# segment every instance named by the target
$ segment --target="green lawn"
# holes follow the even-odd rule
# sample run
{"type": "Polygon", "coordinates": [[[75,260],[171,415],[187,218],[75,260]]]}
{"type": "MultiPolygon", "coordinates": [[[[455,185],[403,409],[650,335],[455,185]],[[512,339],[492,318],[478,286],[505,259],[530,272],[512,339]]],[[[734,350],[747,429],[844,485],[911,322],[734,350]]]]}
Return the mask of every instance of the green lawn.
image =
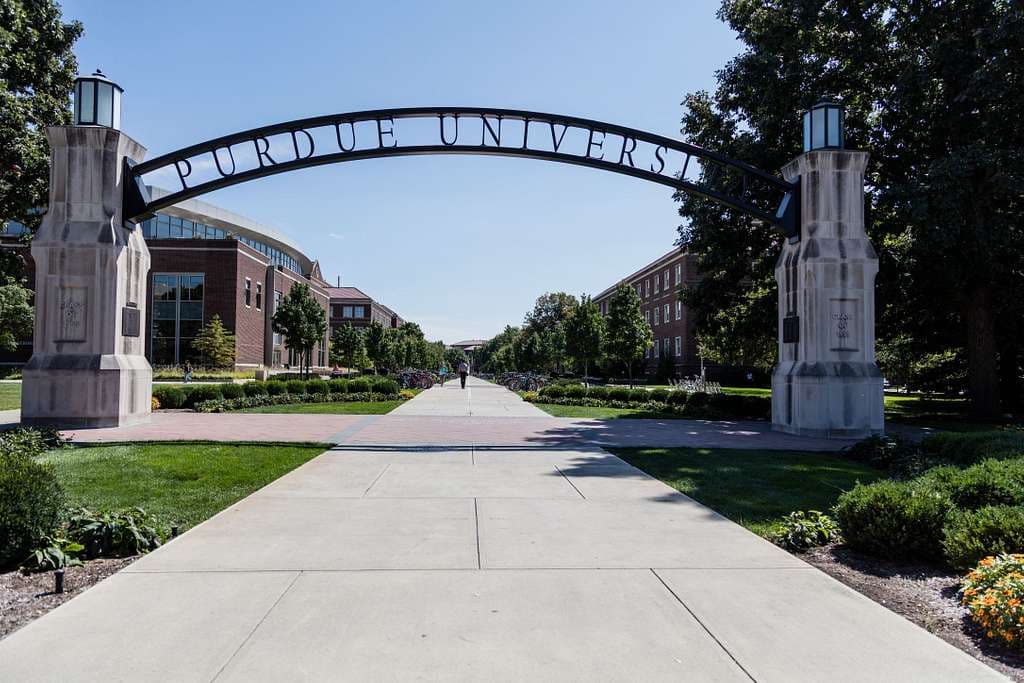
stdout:
{"type": "Polygon", "coordinates": [[[782,517],[793,511],[811,509],[827,511],[842,492],[851,489],[857,481],[868,482],[884,477],[882,472],[833,454],[810,452],[684,448],[658,449],[609,448],[614,454],[756,533],[767,535],[782,517]]]}
{"type": "Polygon", "coordinates": [[[2,382],[0,385],[0,410],[20,409],[21,395],[21,383],[7,382],[2,382]]]}
{"type": "Polygon", "coordinates": [[[354,402],[287,404],[255,407],[233,411],[243,413],[290,413],[378,415],[388,413],[406,401],[394,400],[392,401],[354,402]]]}
{"type": "Polygon", "coordinates": [[[51,451],[41,457],[41,461],[53,463],[72,504],[97,509],[114,509],[139,506],[170,524],[179,524],[183,529],[195,525],[321,453],[330,446],[306,444],[150,443],[91,447],[74,447],[51,451]]]}
{"type": "Polygon", "coordinates": [[[586,418],[605,419],[628,418],[663,419],[679,419],[679,415],[668,413],[659,413],[639,409],[604,407],[593,407],[564,405],[540,403],[533,404],[549,414],[556,417],[586,418]]]}
{"type": "Polygon", "coordinates": [[[755,387],[722,387],[722,392],[729,394],[770,398],[771,396],[771,388],[755,387]]]}

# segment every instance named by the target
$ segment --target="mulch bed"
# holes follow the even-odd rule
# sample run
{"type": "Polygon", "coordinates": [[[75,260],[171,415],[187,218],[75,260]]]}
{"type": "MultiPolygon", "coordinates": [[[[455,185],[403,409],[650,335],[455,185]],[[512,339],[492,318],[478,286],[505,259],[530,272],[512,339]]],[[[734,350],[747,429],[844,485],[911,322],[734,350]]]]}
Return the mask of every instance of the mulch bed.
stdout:
{"type": "Polygon", "coordinates": [[[859,592],[920,626],[1014,680],[1024,682],[1024,652],[1009,649],[986,639],[981,629],[970,620],[969,613],[960,603],[958,593],[960,575],[925,565],[903,565],[871,558],[837,543],[812,550],[800,555],[802,559],[859,592]]]}
{"type": "Polygon", "coordinates": [[[130,558],[100,559],[88,561],[82,566],[67,568],[65,576],[65,593],[53,594],[54,582],[53,571],[26,575],[16,570],[0,573],[0,640],[74,597],[134,561],[135,557],[130,558]]]}

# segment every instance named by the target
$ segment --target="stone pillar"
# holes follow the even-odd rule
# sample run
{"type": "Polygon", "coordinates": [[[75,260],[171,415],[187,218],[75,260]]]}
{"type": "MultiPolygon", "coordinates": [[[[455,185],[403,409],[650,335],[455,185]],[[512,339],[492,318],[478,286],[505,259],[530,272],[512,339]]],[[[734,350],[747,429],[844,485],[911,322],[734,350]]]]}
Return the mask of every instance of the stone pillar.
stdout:
{"type": "Polygon", "coordinates": [[[49,208],[31,246],[36,272],[34,352],[23,372],[22,424],[68,427],[108,427],[143,422],[150,418],[152,369],[145,357],[143,330],[150,256],[140,229],[126,229],[121,215],[123,160],[141,161],[147,150],[119,130],[95,126],[48,127],[47,132],[51,153],[49,208]]]}
{"type": "Polygon", "coordinates": [[[874,283],[879,260],[865,232],[863,178],[868,156],[866,152],[843,150],[820,150],[804,153],[782,169],[787,180],[801,182],[801,213],[802,241],[785,244],[775,269],[779,295],[779,362],[772,377],[772,422],[775,430],[804,435],[843,438],[859,438],[884,431],[882,376],[875,361],[875,336],[874,283]]]}

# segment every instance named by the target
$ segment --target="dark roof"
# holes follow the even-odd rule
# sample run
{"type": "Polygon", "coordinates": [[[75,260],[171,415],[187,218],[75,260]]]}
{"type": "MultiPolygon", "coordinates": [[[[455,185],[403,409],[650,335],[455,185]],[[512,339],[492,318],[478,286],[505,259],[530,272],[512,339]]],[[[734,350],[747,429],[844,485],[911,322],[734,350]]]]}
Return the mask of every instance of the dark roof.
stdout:
{"type": "Polygon", "coordinates": [[[328,287],[327,289],[329,296],[333,299],[360,299],[373,300],[369,296],[357,288],[355,287],[328,287]]]}

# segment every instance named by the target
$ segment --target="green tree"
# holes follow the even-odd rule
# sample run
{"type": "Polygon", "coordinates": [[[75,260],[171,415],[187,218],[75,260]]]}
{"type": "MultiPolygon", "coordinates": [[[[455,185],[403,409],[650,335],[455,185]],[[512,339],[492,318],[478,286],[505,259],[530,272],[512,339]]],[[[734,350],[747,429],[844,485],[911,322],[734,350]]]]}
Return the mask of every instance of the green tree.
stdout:
{"type": "Polygon", "coordinates": [[[630,386],[633,386],[633,364],[643,358],[645,351],[653,344],[653,334],[650,326],[644,319],[641,309],[641,300],[634,288],[625,283],[619,283],[609,302],[609,311],[607,321],[607,333],[605,348],[608,355],[623,364],[627,370],[630,386]]]}
{"type": "Polygon", "coordinates": [[[468,357],[464,350],[458,348],[450,347],[445,349],[444,356],[444,361],[450,371],[454,371],[461,362],[468,362],[468,357]]]}
{"type": "Polygon", "coordinates": [[[236,354],[236,338],[223,324],[219,315],[214,313],[209,322],[202,329],[192,343],[193,348],[202,355],[204,362],[211,366],[220,368],[233,366],[236,354]]]}
{"type": "Polygon", "coordinates": [[[59,5],[48,0],[0,0],[0,136],[0,218],[17,220],[30,228],[36,228],[42,218],[37,209],[48,204],[49,149],[45,134],[45,127],[70,124],[70,97],[78,66],[73,53],[74,44],[83,31],[79,22],[64,23],[59,5]]]}
{"type": "Polygon", "coordinates": [[[590,364],[599,360],[602,356],[606,333],[606,322],[597,306],[589,296],[583,295],[580,299],[580,303],[565,323],[566,349],[569,355],[583,366],[584,382],[589,374],[590,364]]]}
{"type": "Polygon", "coordinates": [[[300,357],[300,372],[308,373],[313,348],[324,341],[327,328],[326,313],[312,294],[308,285],[300,283],[293,286],[282,300],[272,319],[273,331],[283,335],[286,346],[297,351],[300,357]]]}
{"type": "Polygon", "coordinates": [[[380,322],[375,320],[365,329],[364,339],[367,355],[373,365],[375,374],[389,353],[387,329],[380,322]]]}
{"type": "MultiPolygon", "coordinates": [[[[841,98],[846,107],[847,146],[872,152],[867,175],[867,228],[880,257],[878,329],[882,340],[908,334],[920,351],[939,355],[957,346],[967,350],[970,396],[976,413],[991,414],[997,407],[999,377],[1007,395],[1013,395],[1020,376],[1020,322],[1024,317],[1024,275],[1018,265],[1024,258],[1024,203],[1021,199],[1024,128],[1018,124],[1024,104],[1024,9],[1009,0],[849,0],[803,0],[782,5],[768,0],[724,0],[718,14],[738,35],[746,48],[717,73],[716,91],[687,94],[681,131],[691,142],[766,169],[777,169],[800,152],[802,131],[796,113],[824,95],[841,98]]],[[[696,316],[701,345],[713,359],[767,365],[774,362],[777,299],[773,271],[781,240],[771,228],[705,200],[681,194],[681,243],[699,257],[703,281],[683,295],[696,316]]]]}
{"type": "Polygon", "coordinates": [[[503,331],[483,344],[474,354],[475,366],[481,370],[487,372],[498,373],[516,370],[514,344],[520,333],[520,329],[513,326],[506,326],[503,331]]]}
{"type": "Polygon", "coordinates": [[[10,249],[0,249],[0,351],[15,351],[18,340],[32,337],[34,316],[32,302],[32,291],[26,287],[23,269],[24,263],[20,254],[10,249]]]}
{"type": "Polygon", "coordinates": [[[366,354],[364,341],[362,332],[350,324],[346,324],[335,328],[331,336],[330,353],[330,361],[332,365],[340,365],[350,370],[357,367],[357,361],[363,358],[366,354]]]}

